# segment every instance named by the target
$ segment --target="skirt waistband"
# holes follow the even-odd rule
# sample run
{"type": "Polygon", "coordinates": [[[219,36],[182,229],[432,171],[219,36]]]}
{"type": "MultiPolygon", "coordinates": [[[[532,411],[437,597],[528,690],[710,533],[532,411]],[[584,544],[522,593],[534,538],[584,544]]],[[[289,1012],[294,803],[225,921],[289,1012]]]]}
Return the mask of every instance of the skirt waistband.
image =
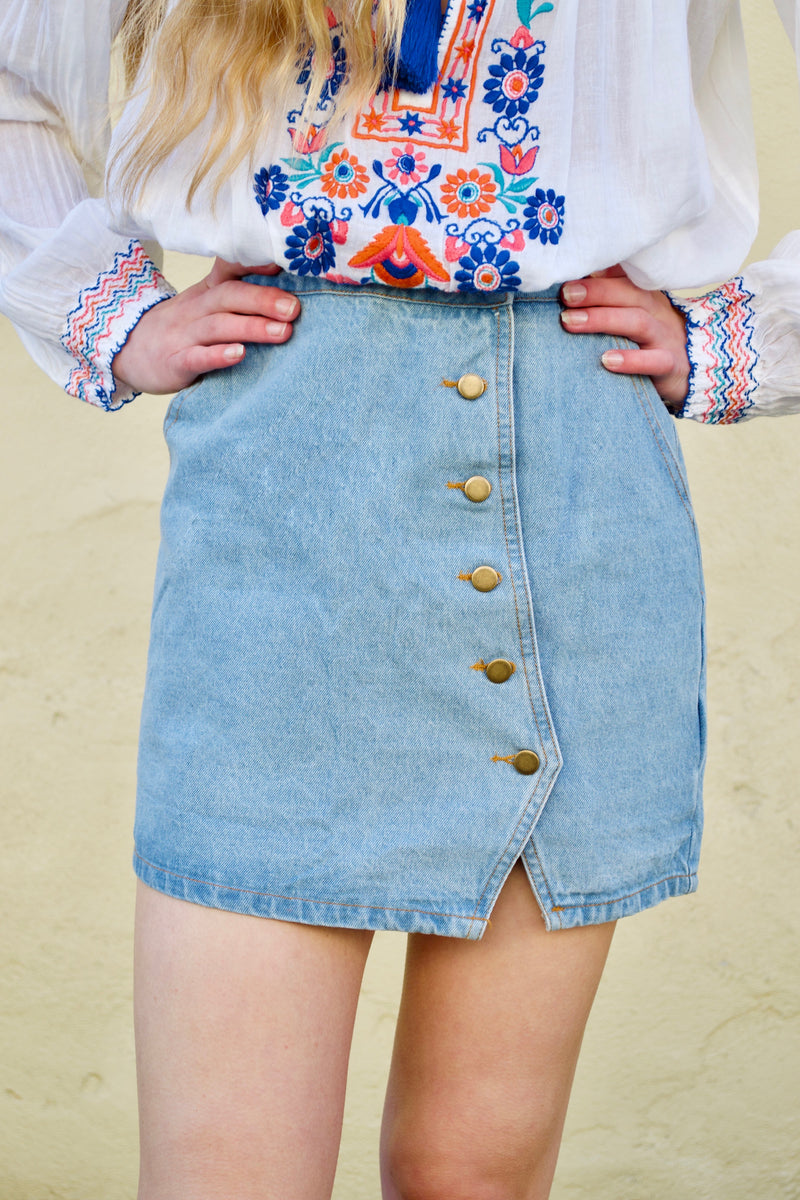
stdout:
{"type": "Polygon", "coordinates": [[[408,289],[396,288],[378,284],[350,285],[308,275],[302,276],[284,271],[279,275],[269,276],[259,275],[245,276],[246,281],[297,293],[313,293],[340,294],[344,296],[366,295],[392,301],[433,303],[461,307],[498,308],[522,303],[558,302],[562,283],[556,283],[539,292],[446,292],[440,289],[427,287],[408,289]]]}

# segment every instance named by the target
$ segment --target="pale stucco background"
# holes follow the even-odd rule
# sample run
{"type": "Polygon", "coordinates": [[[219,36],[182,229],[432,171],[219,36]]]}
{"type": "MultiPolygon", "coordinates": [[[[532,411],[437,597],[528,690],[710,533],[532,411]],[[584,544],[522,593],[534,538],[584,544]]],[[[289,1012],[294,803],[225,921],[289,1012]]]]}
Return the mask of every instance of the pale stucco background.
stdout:
{"type": "MultiPolygon", "coordinates": [[[[0,483],[4,513],[0,575],[0,780],[2,788],[0,903],[0,1200],[130,1200],[135,1194],[136,1137],[130,987],[133,881],[130,858],[136,736],[161,490],[167,464],[159,427],[166,400],[143,397],[121,414],[105,416],[63,395],[28,362],[8,324],[0,324],[0,483]]],[[[800,1197],[800,922],[798,909],[800,729],[800,621],[798,617],[800,416],[724,429],[681,427],[704,545],[709,597],[710,723],[706,835],[700,893],[622,923],[589,1027],[552,1200],[787,1200],[800,1197]]],[[[800,146],[797,87],[791,52],[768,0],[746,0],[764,188],[764,220],[756,257],[800,222],[800,146]]],[[[402,937],[379,935],[368,971],[355,1044],[337,1200],[378,1200],[375,1146],[402,965],[402,937]]],[[[172,258],[166,269],[178,285],[196,275],[198,263],[172,258]]]]}

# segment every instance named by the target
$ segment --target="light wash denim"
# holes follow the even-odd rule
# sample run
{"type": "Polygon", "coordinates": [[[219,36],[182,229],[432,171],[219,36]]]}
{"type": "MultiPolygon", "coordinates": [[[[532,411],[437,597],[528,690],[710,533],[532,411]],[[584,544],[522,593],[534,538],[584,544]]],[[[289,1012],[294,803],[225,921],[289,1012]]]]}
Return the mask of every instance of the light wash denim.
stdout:
{"type": "Polygon", "coordinates": [[[289,343],[249,347],[243,364],[207,377],[174,398],[164,423],[172,460],[165,500],[141,741],[135,865],[145,883],[174,896],[224,909],[315,924],[405,930],[479,939],[509,869],[521,855],[548,929],[614,920],[696,887],[703,756],[703,591],[697,538],[675,427],[649,381],[611,375],[598,362],[609,340],[567,334],[560,326],[557,293],[489,295],[346,287],[283,275],[279,284],[298,293],[304,308],[289,343]],[[483,396],[467,401],[452,384],[468,372],[488,381],[483,396]],[[473,503],[457,485],[479,474],[493,485],[488,500],[473,503]],[[492,684],[480,666],[500,657],[516,665],[510,680],[492,684]],[[478,592],[468,576],[482,564],[501,575],[494,591],[478,592]],[[522,776],[510,760],[522,748],[536,751],[539,770],[522,776]]]}

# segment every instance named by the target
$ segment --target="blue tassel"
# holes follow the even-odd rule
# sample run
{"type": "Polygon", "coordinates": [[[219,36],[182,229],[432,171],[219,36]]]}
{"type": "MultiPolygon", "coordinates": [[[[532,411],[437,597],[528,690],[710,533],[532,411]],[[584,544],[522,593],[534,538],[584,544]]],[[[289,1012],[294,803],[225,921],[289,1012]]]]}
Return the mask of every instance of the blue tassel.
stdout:
{"type": "MultiPolygon", "coordinates": [[[[421,94],[427,92],[437,80],[438,68],[438,44],[442,21],[441,0],[407,0],[406,13],[400,48],[400,57],[394,84],[399,89],[421,94]]],[[[384,89],[393,86],[391,63],[382,81],[384,89]]]]}

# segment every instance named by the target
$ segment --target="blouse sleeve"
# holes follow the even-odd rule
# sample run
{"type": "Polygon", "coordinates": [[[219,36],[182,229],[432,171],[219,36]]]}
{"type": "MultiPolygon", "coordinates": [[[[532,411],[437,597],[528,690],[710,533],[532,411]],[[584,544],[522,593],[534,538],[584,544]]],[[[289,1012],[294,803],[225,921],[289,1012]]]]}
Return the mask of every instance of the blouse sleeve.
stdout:
{"type": "Polygon", "coordinates": [[[108,96],[111,44],[124,14],[125,0],[17,0],[0,13],[0,311],[10,318],[27,349],[40,366],[69,393],[106,410],[117,409],[136,395],[116,385],[111,368],[113,357],[143,313],[173,292],[139,242],[111,230],[100,193],[108,143],[108,96]]]}
{"type": "MultiPolygon", "coordinates": [[[[768,259],[748,266],[741,275],[706,295],[687,299],[670,294],[671,301],[686,317],[687,347],[691,368],[687,398],[679,415],[705,423],[731,424],[760,414],[773,416],[800,412],[800,230],[785,236],[768,259]]],[[[800,69],[800,0],[774,0],[794,47],[800,69]]]]}

